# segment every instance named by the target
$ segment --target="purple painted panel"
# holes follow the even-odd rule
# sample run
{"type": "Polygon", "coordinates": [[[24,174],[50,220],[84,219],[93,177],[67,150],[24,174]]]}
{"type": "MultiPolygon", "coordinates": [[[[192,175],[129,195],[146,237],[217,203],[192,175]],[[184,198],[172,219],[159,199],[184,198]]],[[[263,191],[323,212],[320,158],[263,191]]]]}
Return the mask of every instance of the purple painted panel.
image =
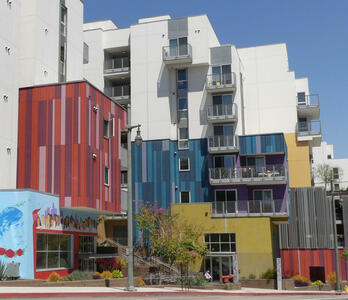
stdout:
{"type": "Polygon", "coordinates": [[[46,144],[46,132],[47,126],[46,122],[47,116],[47,102],[45,101],[40,101],[38,104],[38,128],[38,146],[45,146],[46,144]]]}
{"type": "Polygon", "coordinates": [[[278,154],[276,155],[267,155],[266,158],[266,165],[275,165],[284,164],[284,159],[285,155],[283,154],[278,154]]]}
{"type": "Polygon", "coordinates": [[[54,194],[60,194],[60,173],[61,167],[60,163],[61,159],[60,157],[61,151],[61,146],[57,145],[58,146],[54,146],[54,194]]]}

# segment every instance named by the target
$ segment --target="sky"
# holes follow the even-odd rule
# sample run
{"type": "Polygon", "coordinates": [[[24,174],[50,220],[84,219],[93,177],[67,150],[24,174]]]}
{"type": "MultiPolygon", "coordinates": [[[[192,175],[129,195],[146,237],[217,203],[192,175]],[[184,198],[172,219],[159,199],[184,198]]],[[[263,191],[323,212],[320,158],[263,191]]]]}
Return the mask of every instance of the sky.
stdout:
{"type": "Polygon", "coordinates": [[[85,7],[85,22],[107,19],[112,19],[120,29],[137,23],[138,18],[167,14],[174,18],[207,13],[221,44],[228,43],[234,44],[237,48],[284,42],[287,44],[290,70],[295,70],[297,78],[309,77],[310,94],[320,94],[320,104],[323,141],[334,144],[335,158],[341,158],[348,157],[348,0],[221,0],[217,1],[197,0],[130,0],[126,1],[110,0],[83,0],[85,7]]]}

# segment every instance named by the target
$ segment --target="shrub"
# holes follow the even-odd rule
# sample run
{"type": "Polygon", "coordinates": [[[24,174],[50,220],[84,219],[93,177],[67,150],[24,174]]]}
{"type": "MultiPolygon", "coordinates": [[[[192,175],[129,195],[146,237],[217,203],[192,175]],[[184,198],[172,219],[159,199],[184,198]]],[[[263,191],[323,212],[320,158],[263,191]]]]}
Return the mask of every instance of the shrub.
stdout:
{"type": "Polygon", "coordinates": [[[146,286],[146,284],[143,279],[139,277],[137,280],[137,286],[140,287],[146,286]]]}
{"type": "Polygon", "coordinates": [[[337,278],[336,277],[336,272],[330,272],[327,277],[327,281],[330,283],[336,283],[337,278]]]}
{"type": "Polygon", "coordinates": [[[60,275],[58,273],[54,272],[52,272],[49,276],[47,280],[47,282],[56,282],[60,280],[60,275]]]}
{"type": "Polygon", "coordinates": [[[248,279],[256,279],[256,275],[252,273],[250,275],[249,273],[248,279]]]}
{"type": "Polygon", "coordinates": [[[113,274],[109,271],[105,271],[101,273],[101,277],[105,279],[111,279],[113,278],[113,274]]]}
{"type": "Polygon", "coordinates": [[[312,281],[311,285],[316,286],[320,286],[324,284],[321,280],[318,280],[313,282],[312,281]]]}
{"type": "Polygon", "coordinates": [[[122,278],[123,276],[122,271],[118,270],[114,270],[112,273],[113,278],[122,278]]]}
{"type": "Polygon", "coordinates": [[[293,276],[294,282],[296,287],[308,286],[309,284],[309,280],[303,276],[298,275],[294,275],[296,276],[293,276]]]}
{"type": "Polygon", "coordinates": [[[93,275],[93,272],[81,271],[76,270],[74,271],[69,275],[74,278],[76,279],[74,280],[88,280],[92,279],[93,275]]]}
{"type": "Polygon", "coordinates": [[[277,277],[277,273],[275,269],[268,269],[267,271],[261,274],[260,278],[263,279],[276,279],[277,277]]]}
{"type": "Polygon", "coordinates": [[[127,263],[123,257],[119,257],[116,261],[116,263],[120,265],[120,267],[124,267],[127,266],[127,263]]]}
{"type": "Polygon", "coordinates": [[[109,271],[111,272],[114,270],[120,270],[121,268],[120,264],[117,262],[115,258],[98,258],[96,261],[97,271],[101,273],[105,271],[109,271]]]}
{"type": "Polygon", "coordinates": [[[60,279],[63,281],[76,281],[76,277],[75,279],[74,277],[70,275],[62,278],[60,279]]]}
{"type": "Polygon", "coordinates": [[[100,273],[99,272],[95,272],[92,277],[94,279],[101,279],[102,278],[100,273]]]}

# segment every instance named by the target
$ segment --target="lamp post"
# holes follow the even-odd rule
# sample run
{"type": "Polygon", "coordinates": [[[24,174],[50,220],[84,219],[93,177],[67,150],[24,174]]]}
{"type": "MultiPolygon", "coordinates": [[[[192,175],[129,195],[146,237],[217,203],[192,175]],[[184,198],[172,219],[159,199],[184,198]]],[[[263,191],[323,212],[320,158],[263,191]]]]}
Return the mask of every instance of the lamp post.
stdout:
{"type": "Polygon", "coordinates": [[[337,236],[336,217],[336,212],[335,201],[333,193],[333,178],[331,178],[331,192],[332,212],[333,225],[334,243],[335,250],[336,266],[336,290],[337,292],[341,292],[340,276],[339,259],[338,249],[337,236]]]}
{"type": "Polygon", "coordinates": [[[131,151],[132,153],[131,146],[131,135],[132,129],[137,128],[137,134],[135,138],[135,142],[138,147],[142,144],[142,138],[140,134],[140,124],[132,126],[131,123],[131,108],[129,104],[127,107],[127,158],[127,183],[128,187],[127,202],[127,213],[128,235],[128,284],[127,291],[135,291],[134,284],[133,272],[134,268],[133,253],[133,216],[132,193],[132,164],[131,157],[132,159],[131,151]]]}

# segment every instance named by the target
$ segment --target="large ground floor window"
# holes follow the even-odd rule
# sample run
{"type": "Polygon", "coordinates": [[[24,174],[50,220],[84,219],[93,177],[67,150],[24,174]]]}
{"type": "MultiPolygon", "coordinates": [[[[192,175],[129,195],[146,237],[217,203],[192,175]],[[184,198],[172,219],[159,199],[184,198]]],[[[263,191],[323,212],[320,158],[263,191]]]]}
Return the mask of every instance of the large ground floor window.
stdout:
{"type": "Polygon", "coordinates": [[[60,234],[37,233],[36,270],[52,269],[67,268],[71,268],[73,264],[72,245],[72,235],[60,234]]]}

